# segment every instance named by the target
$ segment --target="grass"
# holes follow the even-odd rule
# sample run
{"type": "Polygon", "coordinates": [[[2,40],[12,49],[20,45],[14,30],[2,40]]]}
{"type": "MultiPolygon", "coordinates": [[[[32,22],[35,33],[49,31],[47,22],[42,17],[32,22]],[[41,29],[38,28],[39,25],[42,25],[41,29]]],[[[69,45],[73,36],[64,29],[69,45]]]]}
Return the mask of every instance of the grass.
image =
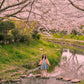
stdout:
{"type": "Polygon", "coordinates": [[[52,36],[53,34],[53,38],[61,38],[66,34],[64,33],[53,33],[52,36]]]}
{"type": "Polygon", "coordinates": [[[67,35],[63,38],[66,39],[71,39],[80,40],[84,40],[84,36],[83,35],[79,35],[69,34],[71,35],[67,35]]]}
{"type": "MultiPolygon", "coordinates": [[[[37,41],[33,40],[30,44],[31,45],[28,45],[24,43],[22,44],[23,43],[15,44],[5,45],[1,45],[0,52],[0,76],[4,77],[2,78],[5,79],[9,78],[10,79],[16,77],[16,78],[20,76],[18,75],[22,75],[19,73],[19,71],[23,71],[24,73],[24,70],[27,70],[22,66],[25,65],[27,69],[31,69],[36,67],[37,65],[34,63],[38,63],[40,60],[43,53],[45,53],[49,60],[51,65],[58,65],[60,61],[61,57],[61,54],[59,50],[56,50],[61,48],[61,46],[59,46],[59,45],[55,43],[51,43],[43,40],[39,40],[37,41]],[[17,75],[17,77],[15,76],[12,77],[9,75],[15,72],[18,72],[17,75]],[[40,50],[41,47],[43,50],[40,50]],[[28,66],[31,65],[31,67],[28,66]],[[10,70],[11,69],[13,70],[10,70]]],[[[50,66],[50,71],[48,72],[50,72],[55,68],[51,68],[50,66]]]]}
{"type": "Polygon", "coordinates": [[[66,35],[63,33],[53,33],[52,36],[53,34],[53,38],[58,38],[69,39],[80,40],[84,40],[84,36],[82,35],[76,35],[72,34],[66,35]]]}

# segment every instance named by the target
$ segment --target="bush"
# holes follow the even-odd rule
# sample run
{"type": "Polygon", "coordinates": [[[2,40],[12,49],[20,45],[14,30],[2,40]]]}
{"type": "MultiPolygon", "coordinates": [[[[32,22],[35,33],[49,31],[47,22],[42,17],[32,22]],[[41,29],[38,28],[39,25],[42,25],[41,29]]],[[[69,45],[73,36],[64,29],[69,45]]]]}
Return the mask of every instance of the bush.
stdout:
{"type": "Polygon", "coordinates": [[[38,31],[34,29],[33,32],[32,36],[34,40],[35,39],[39,40],[41,36],[40,35],[39,33],[38,35],[38,31]]]}
{"type": "Polygon", "coordinates": [[[14,36],[8,35],[6,37],[6,42],[9,41],[7,42],[12,43],[14,38],[12,37],[14,36]]]}
{"type": "Polygon", "coordinates": [[[29,36],[25,35],[22,35],[20,39],[20,42],[27,42],[29,44],[30,43],[30,39],[29,36]]]}
{"type": "Polygon", "coordinates": [[[40,40],[41,35],[39,34],[37,34],[37,39],[40,40]]]}
{"type": "Polygon", "coordinates": [[[40,34],[35,34],[33,33],[32,35],[33,39],[39,40],[41,36],[40,34]]]}
{"type": "Polygon", "coordinates": [[[18,29],[14,29],[13,31],[12,29],[12,34],[14,38],[14,42],[19,42],[21,37],[20,31],[18,29]]]}
{"type": "Polygon", "coordinates": [[[66,33],[67,35],[67,31],[62,30],[60,33],[65,35],[66,33]]]}
{"type": "Polygon", "coordinates": [[[78,32],[76,30],[72,30],[71,34],[77,35],[78,32]]]}
{"type": "Polygon", "coordinates": [[[0,32],[3,33],[8,33],[9,31],[10,30],[15,28],[15,24],[13,22],[9,21],[1,21],[0,24],[0,32]]]}
{"type": "Polygon", "coordinates": [[[0,41],[3,41],[4,39],[4,34],[0,34],[0,41]]]}

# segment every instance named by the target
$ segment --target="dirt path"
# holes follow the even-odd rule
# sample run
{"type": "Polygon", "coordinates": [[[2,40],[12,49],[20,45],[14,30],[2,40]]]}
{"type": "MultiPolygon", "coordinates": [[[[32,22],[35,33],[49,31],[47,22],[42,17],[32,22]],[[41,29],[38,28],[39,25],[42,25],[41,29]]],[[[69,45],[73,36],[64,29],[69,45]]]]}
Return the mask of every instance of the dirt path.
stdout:
{"type": "Polygon", "coordinates": [[[48,38],[42,37],[42,39],[50,39],[54,40],[52,39],[61,40],[69,41],[80,42],[84,43],[84,41],[83,40],[79,40],[69,39],[57,38],[50,38],[52,37],[48,38]]]}
{"type": "Polygon", "coordinates": [[[80,42],[84,43],[84,41],[83,40],[79,40],[69,39],[58,38],[54,38],[54,39],[61,40],[69,41],[80,42]]]}

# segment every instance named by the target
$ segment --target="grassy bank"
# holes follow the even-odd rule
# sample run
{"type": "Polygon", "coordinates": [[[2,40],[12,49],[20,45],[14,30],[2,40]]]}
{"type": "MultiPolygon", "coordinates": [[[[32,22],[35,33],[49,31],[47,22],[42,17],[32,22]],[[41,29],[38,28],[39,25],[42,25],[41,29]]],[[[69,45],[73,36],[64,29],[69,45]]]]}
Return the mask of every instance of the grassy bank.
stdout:
{"type": "Polygon", "coordinates": [[[79,35],[71,34],[67,35],[63,33],[53,33],[52,36],[53,34],[53,38],[58,38],[69,39],[80,40],[84,40],[84,36],[83,35],[79,35]]]}
{"type": "Polygon", "coordinates": [[[84,40],[84,36],[83,35],[79,35],[69,34],[71,35],[66,35],[66,36],[62,38],[67,39],[71,39],[80,40],[84,40]]]}
{"type": "MultiPolygon", "coordinates": [[[[31,69],[37,67],[38,63],[41,58],[41,56],[44,52],[46,54],[49,60],[51,65],[58,65],[59,61],[60,63],[61,54],[59,50],[58,49],[62,48],[57,44],[48,42],[41,40],[37,41],[33,40],[30,44],[30,45],[22,43],[17,44],[3,45],[0,47],[0,76],[4,79],[9,79],[18,78],[21,74],[25,74],[25,71],[29,69],[31,69]]],[[[52,71],[51,69],[50,67],[50,71],[52,71]]]]}

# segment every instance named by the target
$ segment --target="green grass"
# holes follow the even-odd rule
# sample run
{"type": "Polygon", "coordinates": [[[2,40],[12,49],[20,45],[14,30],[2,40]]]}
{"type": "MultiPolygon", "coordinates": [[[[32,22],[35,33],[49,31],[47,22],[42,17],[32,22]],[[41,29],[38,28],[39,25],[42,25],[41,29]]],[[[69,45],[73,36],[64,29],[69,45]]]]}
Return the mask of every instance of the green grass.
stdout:
{"type": "Polygon", "coordinates": [[[66,34],[64,33],[54,33],[52,34],[54,38],[61,38],[66,34]]]}
{"type": "MultiPolygon", "coordinates": [[[[0,76],[3,76],[3,80],[4,79],[10,78],[11,80],[10,74],[14,73],[12,72],[17,72],[21,70],[25,70],[23,66],[21,65],[29,65],[33,66],[31,67],[34,68],[38,65],[31,65],[32,62],[34,63],[39,62],[41,58],[43,53],[45,53],[49,60],[51,65],[58,65],[60,61],[61,57],[61,54],[59,50],[56,50],[61,48],[61,46],[59,46],[59,45],[55,43],[51,43],[43,40],[39,40],[37,41],[33,40],[30,44],[31,45],[28,45],[24,43],[23,44],[21,43],[17,44],[3,45],[1,46],[0,51],[0,76]],[[11,71],[6,71],[8,70],[12,68],[12,67],[14,68],[18,68],[20,69],[16,69],[11,71]],[[43,48],[43,50],[40,50],[40,48],[43,48]],[[6,72],[3,72],[4,71],[6,72]]],[[[50,71],[52,71],[51,68],[50,71]]]]}
{"type": "Polygon", "coordinates": [[[53,38],[62,38],[63,37],[63,39],[74,39],[74,40],[84,40],[84,36],[83,35],[74,35],[74,34],[65,35],[64,33],[54,33],[52,34],[53,35],[53,38]],[[63,36],[64,36],[64,37],[63,36]]]}
{"type": "Polygon", "coordinates": [[[84,36],[82,35],[75,35],[71,34],[66,36],[65,35],[64,39],[71,39],[80,40],[84,40],[84,36]]]}

